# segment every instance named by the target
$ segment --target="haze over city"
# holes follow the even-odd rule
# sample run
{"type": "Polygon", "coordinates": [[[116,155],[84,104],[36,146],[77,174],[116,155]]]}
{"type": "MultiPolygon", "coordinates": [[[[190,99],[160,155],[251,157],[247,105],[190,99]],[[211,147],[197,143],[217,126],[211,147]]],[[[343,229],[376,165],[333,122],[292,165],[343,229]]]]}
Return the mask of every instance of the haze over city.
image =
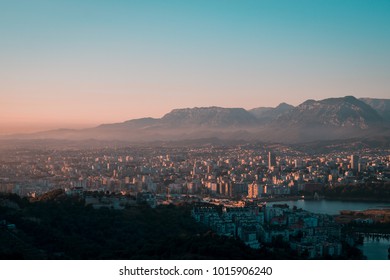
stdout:
{"type": "Polygon", "coordinates": [[[320,99],[345,96],[388,98],[390,82],[390,3],[386,1],[352,1],[118,1],[114,3],[105,1],[0,1],[0,34],[2,41],[0,48],[0,134],[28,132],[60,128],[80,128],[144,117],[161,117],[172,109],[201,106],[240,107],[247,109],[264,106],[276,107],[282,101],[295,106],[309,99],[320,99]]]}

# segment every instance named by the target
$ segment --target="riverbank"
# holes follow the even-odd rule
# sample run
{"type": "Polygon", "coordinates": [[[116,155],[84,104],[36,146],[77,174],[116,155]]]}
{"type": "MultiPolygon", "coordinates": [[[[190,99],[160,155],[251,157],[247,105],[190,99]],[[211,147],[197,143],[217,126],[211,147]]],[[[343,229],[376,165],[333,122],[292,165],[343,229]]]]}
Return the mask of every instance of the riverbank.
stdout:
{"type": "Polygon", "coordinates": [[[382,199],[366,197],[330,197],[324,196],[323,198],[327,200],[333,201],[337,201],[356,202],[364,202],[381,203],[390,203],[390,200],[388,199],[382,199]]]}
{"type": "MultiPolygon", "coordinates": [[[[320,196],[316,197],[312,196],[305,195],[307,196],[300,196],[296,195],[298,196],[294,196],[272,197],[266,197],[258,198],[257,201],[262,202],[276,202],[304,200],[309,201],[316,201],[325,200],[330,201],[351,202],[357,202],[366,203],[364,202],[373,203],[381,203],[390,204],[390,199],[381,199],[365,197],[336,197],[320,196]]],[[[390,209],[390,205],[385,207],[390,209]]]]}
{"type": "Polygon", "coordinates": [[[346,224],[352,222],[358,224],[365,225],[369,226],[373,224],[390,224],[390,211],[389,207],[384,209],[378,209],[356,210],[344,210],[340,211],[340,215],[337,216],[336,219],[339,223],[343,223],[346,224]]]}
{"type": "Polygon", "coordinates": [[[287,204],[291,208],[296,207],[313,213],[333,215],[340,215],[340,211],[346,210],[353,211],[360,211],[372,209],[390,209],[390,203],[386,203],[382,202],[378,203],[374,202],[344,201],[338,200],[331,200],[323,199],[317,200],[309,199],[305,199],[291,200],[281,200],[270,202],[266,202],[271,206],[274,204],[287,204]]]}
{"type": "Polygon", "coordinates": [[[303,200],[302,196],[289,196],[287,197],[274,197],[260,198],[256,200],[259,202],[281,202],[292,201],[303,200]]]}

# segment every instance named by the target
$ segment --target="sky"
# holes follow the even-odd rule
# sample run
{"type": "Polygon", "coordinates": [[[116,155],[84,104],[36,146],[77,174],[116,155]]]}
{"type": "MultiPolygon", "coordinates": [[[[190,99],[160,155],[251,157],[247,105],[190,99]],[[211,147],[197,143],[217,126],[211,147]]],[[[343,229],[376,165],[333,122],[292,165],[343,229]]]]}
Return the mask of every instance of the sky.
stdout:
{"type": "Polygon", "coordinates": [[[217,0],[162,0],[158,1],[146,0],[33,0],[0,0],[0,134],[35,131],[59,128],[80,128],[144,117],[161,117],[174,108],[201,107],[211,106],[252,108],[259,107],[274,107],[283,101],[296,106],[308,99],[320,99],[350,95],[357,97],[390,98],[390,1],[384,0],[217,0]]]}

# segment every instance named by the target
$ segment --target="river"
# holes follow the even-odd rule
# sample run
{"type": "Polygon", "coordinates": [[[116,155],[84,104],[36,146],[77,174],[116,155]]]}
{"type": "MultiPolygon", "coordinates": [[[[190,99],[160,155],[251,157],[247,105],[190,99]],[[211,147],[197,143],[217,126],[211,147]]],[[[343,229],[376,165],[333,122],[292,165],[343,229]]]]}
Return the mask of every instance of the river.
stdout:
{"type": "MultiPolygon", "coordinates": [[[[376,202],[364,202],[327,200],[323,199],[321,200],[300,200],[294,201],[272,202],[266,204],[269,206],[275,204],[286,204],[290,206],[291,209],[294,206],[310,212],[322,214],[336,215],[340,213],[341,210],[356,210],[379,209],[390,208],[390,203],[376,202]]],[[[359,247],[368,260],[388,260],[388,249],[390,245],[390,240],[383,238],[377,238],[365,237],[363,245],[359,247]]]]}
{"type": "Polygon", "coordinates": [[[387,238],[379,238],[365,237],[364,240],[363,245],[357,247],[362,250],[363,254],[367,257],[368,260],[387,260],[388,258],[388,249],[390,246],[390,240],[387,238]]]}

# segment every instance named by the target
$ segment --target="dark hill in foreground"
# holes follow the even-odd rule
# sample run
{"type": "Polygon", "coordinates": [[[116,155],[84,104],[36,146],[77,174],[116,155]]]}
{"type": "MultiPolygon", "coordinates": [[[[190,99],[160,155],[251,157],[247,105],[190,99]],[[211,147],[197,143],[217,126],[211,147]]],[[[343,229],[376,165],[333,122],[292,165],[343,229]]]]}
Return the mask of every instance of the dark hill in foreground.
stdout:
{"type": "MultiPolygon", "coordinates": [[[[21,209],[15,209],[0,207],[0,221],[4,219],[16,225],[18,230],[15,234],[0,228],[0,259],[33,259],[37,258],[86,260],[95,259],[117,260],[122,259],[248,259],[287,258],[281,254],[277,256],[265,251],[253,250],[237,240],[218,236],[193,220],[190,215],[190,205],[184,205],[180,207],[170,206],[153,209],[145,206],[134,207],[119,211],[106,208],[96,210],[91,207],[85,207],[83,202],[76,199],[69,198],[58,193],[50,193],[40,200],[32,203],[12,195],[11,200],[15,200],[21,209]]],[[[0,199],[4,199],[4,195],[0,195],[0,199]]]]}

